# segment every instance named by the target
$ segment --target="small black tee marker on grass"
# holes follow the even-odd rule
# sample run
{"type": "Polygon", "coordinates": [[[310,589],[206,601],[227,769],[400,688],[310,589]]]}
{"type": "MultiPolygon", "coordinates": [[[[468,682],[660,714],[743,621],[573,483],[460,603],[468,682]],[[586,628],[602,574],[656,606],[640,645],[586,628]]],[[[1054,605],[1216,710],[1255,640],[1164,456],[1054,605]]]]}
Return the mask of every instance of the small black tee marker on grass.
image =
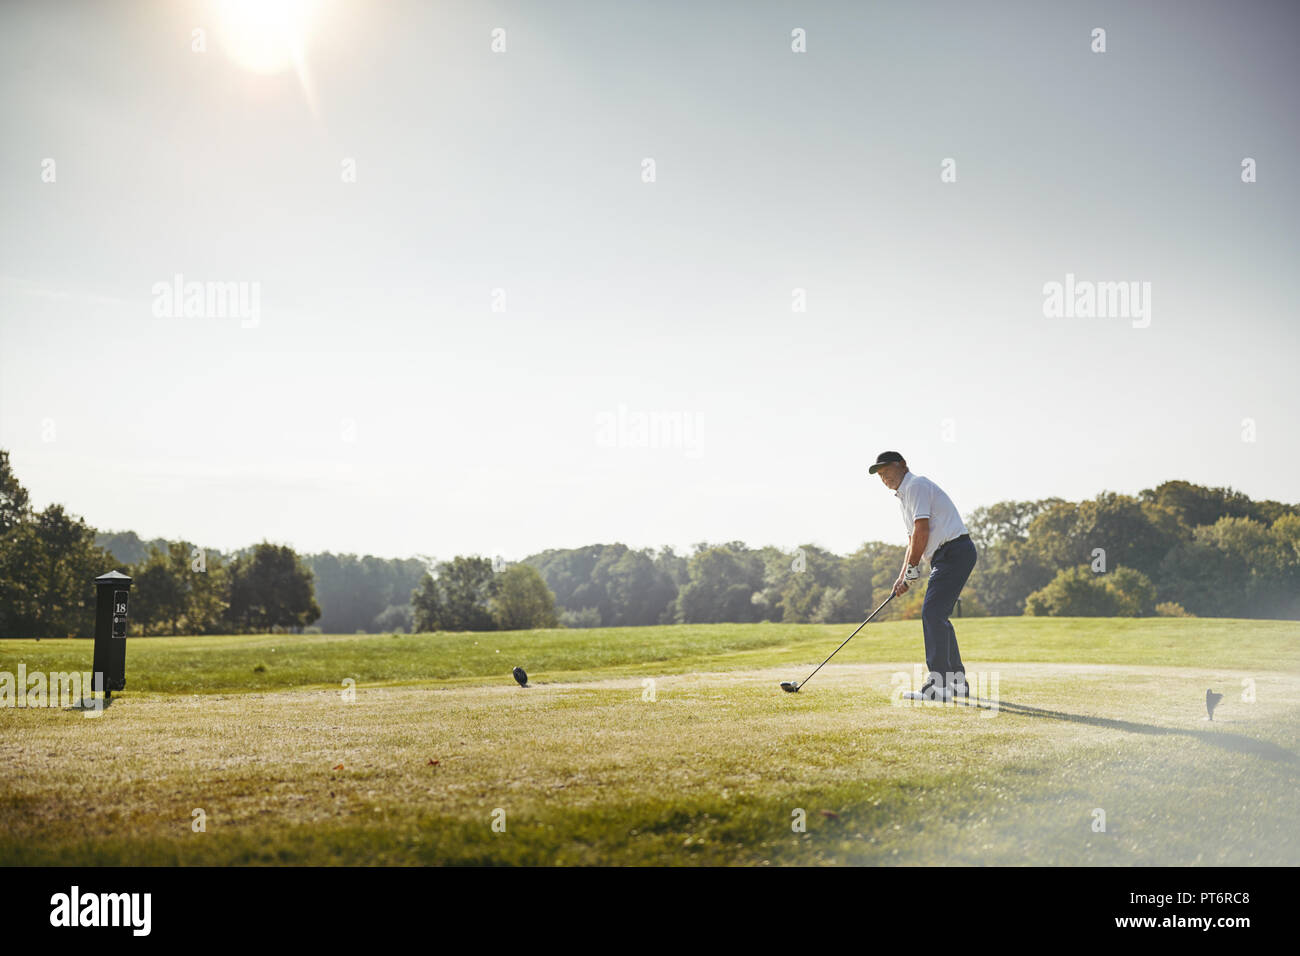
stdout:
{"type": "Polygon", "coordinates": [[[514,678],[522,688],[527,686],[528,676],[522,667],[516,665],[512,672],[514,678]]]}
{"type": "Polygon", "coordinates": [[[1206,696],[1206,706],[1208,719],[1212,721],[1215,709],[1222,699],[1224,695],[1216,693],[1211,689],[1207,689],[1206,696]]]}

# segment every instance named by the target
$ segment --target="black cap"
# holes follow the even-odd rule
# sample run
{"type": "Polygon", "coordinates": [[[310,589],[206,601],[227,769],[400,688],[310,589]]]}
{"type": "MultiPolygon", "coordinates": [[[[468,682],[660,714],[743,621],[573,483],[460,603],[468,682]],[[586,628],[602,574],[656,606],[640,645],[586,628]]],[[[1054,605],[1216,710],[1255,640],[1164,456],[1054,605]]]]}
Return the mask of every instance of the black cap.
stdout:
{"type": "Polygon", "coordinates": [[[895,451],[885,451],[878,455],[875,463],[869,469],[869,474],[875,474],[879,469],[883,465],[896,462],[904,462],[903,456],[895,451]]]}

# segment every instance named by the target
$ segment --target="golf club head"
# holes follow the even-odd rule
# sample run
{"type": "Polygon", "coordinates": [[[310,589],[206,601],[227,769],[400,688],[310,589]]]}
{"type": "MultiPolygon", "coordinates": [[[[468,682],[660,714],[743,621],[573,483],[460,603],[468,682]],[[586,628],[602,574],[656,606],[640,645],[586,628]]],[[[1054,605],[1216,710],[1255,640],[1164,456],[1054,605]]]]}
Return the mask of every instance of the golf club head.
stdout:
{"type": "Polygon", "coordinates": [[[781,690],[790,693],[798,692],[799,688],[799,683],[796,681],[784,681],[780,683],[781,690]]]}

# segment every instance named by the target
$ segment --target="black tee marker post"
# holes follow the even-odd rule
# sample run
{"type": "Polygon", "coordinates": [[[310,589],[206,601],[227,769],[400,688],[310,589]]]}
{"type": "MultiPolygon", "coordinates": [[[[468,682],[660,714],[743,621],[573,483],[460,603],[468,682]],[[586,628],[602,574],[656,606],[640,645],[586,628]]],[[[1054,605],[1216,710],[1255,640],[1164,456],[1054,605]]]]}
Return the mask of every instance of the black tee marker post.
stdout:
{"type": "Polygon", "coordinates": [[[129,590],[133,579],[115,570],[95,578],[96,593],[95,629],[93,663],[93,679],[96,685],[102,684],[105,706],[110,701],[112,692],[124,690],[125,684],[125,649],[129,590]]]}

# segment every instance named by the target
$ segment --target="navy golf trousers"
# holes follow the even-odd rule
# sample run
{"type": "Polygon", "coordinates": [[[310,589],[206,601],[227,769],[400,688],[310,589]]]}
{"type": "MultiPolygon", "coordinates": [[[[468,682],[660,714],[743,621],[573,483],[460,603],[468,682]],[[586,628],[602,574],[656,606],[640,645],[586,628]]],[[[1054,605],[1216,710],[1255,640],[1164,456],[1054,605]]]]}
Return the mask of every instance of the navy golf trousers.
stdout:
{"type": "Polygon", "coordinates": [[[922,609],[925,653],[928,670],[945,675],[944,682],[950,679],[947,675],[964,675],[964,669],[950,616],[963,587],[976,564],[977,554],[975,546],[968,536],[944,543],[932,556],[930,573],[922,609]]]}

